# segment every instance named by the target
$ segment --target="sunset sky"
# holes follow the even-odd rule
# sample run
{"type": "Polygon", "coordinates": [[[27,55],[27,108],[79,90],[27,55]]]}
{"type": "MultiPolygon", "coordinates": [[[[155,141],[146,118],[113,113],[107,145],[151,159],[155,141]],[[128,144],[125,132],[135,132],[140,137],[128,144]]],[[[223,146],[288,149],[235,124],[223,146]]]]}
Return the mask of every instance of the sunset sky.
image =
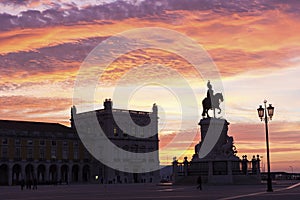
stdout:
{"type": "MultiPolygon", "coordinates": [[[[233,136],[240,157],[245,154],[249,156],[260,154],[266,164],[264,124],[258,118],[256,109],[266,98],[275,108],[275,114],[269,125],[272,171],[300,172],[300,86],[299,82],[300,68],[300,0],[257,0],[253,1],[239,0],[131,0],[124,1],[103,0],[0,0],[0,119],[54,122],[62,123],[69,126],[70,110],[73,103],[73,93],[78,73],[85,59],[97,45],[114,35],[137,28],[154,27],[165,28],[182,34],[196,42],[209,54],[220,74],[223,88],[214,88],[215,92],[223,92],[225,100],[222,106],[226,109],[221,116],[230,122],[229,135],[233,136]]],[[[171,52],[152,48],[133,51],[119,57],[107,68],[99,79],[94,102],[97,108],[102,108],[102,103],[105,98],[113,98],[113,90],[117,87],[140,88],[132,92],[130,101],[121,103],[113,99],[115,108],[132,109],[151,111],[153,102],[158,104],[160,112],[160,126],[161,162],[165,164],[172,161],[172,157],[192,156],[195,143],[199,142],[200,134],[198,124],[202,113],[201,101],[206,95],[206,77],[201,77],[187,60],[171,52]],[[185,80],[193,90],[198,104],[197,112],[182,120],[181,113],[183,109],[194,109],[179,102],[176,91],[180,93],[187,91],[179,79],[185,80]],[[191,135],[198,133],[192,141],[177,141],[176,148],[163,149],[177,134],[191,135]],[[178,89],[163,88],[159,85],[143,85],[146,81],[156,83],[163,80],[178,89]],[[186,152],[181,148],[185,143],[190,147],[186,152]],[[183,129],[178,124],[184,124],[183,129]]],[[[179,45],[170,37],[169,45],[179,45]]]]}

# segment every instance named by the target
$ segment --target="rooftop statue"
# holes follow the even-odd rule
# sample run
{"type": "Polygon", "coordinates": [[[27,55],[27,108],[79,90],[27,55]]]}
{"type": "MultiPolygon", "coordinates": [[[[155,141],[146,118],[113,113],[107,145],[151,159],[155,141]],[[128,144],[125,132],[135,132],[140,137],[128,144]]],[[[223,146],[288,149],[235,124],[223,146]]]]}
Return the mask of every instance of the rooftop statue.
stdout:
{"type": "Polygon", "coordinates": [[[214,119],[215,117],[215,109],[217,109],[219,110],[218,114],[222,113],[221,112],[220,103],[224,101],[222,93],[216,93],[214,96],[214,90],[213,92],[212,86],[209,80],[207,84],[208,89],[207,93],[207,97],[203,99],[202,103],[203,107],[203,111],[202,116],[205,117],[210,118],[209,114],[208,113],[209,110],[212,109],[214,113],[214,119]]]}

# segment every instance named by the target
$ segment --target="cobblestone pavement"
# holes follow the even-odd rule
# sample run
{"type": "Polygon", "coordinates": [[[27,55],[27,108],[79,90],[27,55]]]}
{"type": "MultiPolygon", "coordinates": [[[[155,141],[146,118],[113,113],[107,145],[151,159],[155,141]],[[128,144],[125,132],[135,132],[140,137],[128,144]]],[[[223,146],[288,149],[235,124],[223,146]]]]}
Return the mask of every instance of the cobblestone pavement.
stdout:
{"type": "Polygon", "coordinates": [[[113,185],[98,185],[94,184],[84,185],[77,185],[39,186],[37,190],[25,190],[21,191],[19,187],[15,186],[9,187],[6,186],[0,187],[0,200],[13,200],[17,199],[28,200],[52,199],[63,200],[94,200],[98,199],[113,200],[118,199],[122,200],[133,199],[143,199],[147,200],[166,199],[220,199],[224,200],[233,199],[270,199],[274,200],[279,199],[300,199],[300,183],[294,182],[280,182],[282,183],[273,184],[274,193],[266,192],[266,184],[258,185],[234,185],[214,186],[204,185],[202,191],[197,190],[196,186],[182,186],[143,184],[113,185]]]}

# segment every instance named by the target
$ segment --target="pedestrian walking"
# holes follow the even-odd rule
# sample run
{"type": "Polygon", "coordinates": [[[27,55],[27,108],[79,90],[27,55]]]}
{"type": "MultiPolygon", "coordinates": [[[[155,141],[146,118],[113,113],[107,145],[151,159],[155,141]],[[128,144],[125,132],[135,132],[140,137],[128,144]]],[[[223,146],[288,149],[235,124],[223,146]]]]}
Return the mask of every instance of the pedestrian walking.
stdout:
{"type": "Polygon", "coordinates": [[[197,185],[198,183],[197,189],[202,190],[202,180],[201,175],[199,175],[197,181],[197,185]]]}
{"type": "Polygon", "coordinates": [[[30,191],[32,186],[33,185],[33,181],[30,179],[29,178],[28,185],[30,191]]]}
{"type": "Polygon", "coordinates": [[[21,186],[21,190],[23,190],[25,185],[25,181],[26,180],[22,179],[20,184],[21,186]]]}
{"type": "Polygon", "coordinates": [[[33,190],[37,190],[37,186],[38,182],[36,178],[34,178],[33,181],[33,190]]]}

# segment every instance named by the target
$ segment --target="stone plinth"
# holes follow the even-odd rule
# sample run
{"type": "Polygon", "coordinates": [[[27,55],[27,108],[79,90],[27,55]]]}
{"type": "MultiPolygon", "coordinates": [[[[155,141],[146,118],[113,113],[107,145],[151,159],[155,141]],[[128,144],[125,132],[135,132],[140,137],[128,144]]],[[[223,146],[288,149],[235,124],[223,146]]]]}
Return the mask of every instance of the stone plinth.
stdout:
{"type": "Polygon", "coordinates": [[[201,119],[199,123],[201,132],[201,141],[195,147],[195,153],[193,157],[192,161],[209,160],[240,160],[236,155],[235,157],[236,152],[237,152],[233,143],[233,137],[228,136],[228,127],[229,123],[226,119],[209,118],[201,119]]]}

